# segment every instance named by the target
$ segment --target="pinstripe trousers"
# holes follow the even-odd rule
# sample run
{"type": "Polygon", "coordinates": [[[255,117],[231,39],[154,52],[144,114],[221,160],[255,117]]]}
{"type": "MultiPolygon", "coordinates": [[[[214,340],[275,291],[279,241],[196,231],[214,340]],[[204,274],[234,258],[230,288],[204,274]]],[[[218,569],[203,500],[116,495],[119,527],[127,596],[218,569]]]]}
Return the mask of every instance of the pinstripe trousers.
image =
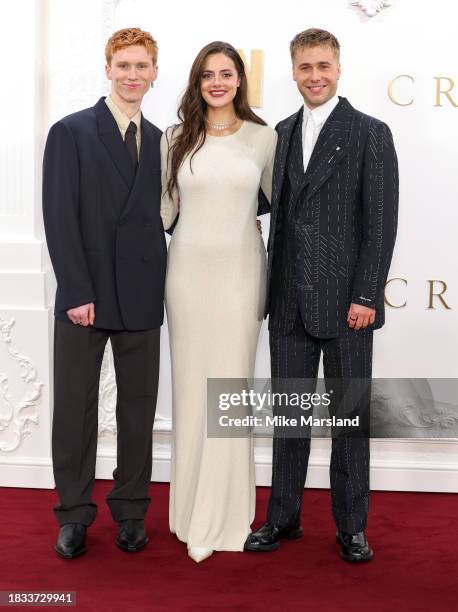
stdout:
{"type": "MultiPolygon", "coordinates": [[[[287,335],[270,333],[271,370],[272,378],[305,378],[310,380],[310,392],[314,392],[320,358],[322,351],[325,382],[330,379],[371,378],[373,331],[356,332],[350,328],[338,338],[320,339],[307,334],[298,312],[293,331],[287,335]]],[[[365,529],[368,511],[369,493],[369,437],[333,437],[330,467],[330,480],[333,517],[338,528],[348,533],[356,533],[365,529]]],[[[286,428],[274,434],[273,447],[272,486],[268,509],[267,522],[282,526],[299,525],[302,501],[310,450],[310,436],[288,438],[286,428]]],[[[367,405],[359,407],[369,413],[370,391],[361,400],[367,405]]]]}

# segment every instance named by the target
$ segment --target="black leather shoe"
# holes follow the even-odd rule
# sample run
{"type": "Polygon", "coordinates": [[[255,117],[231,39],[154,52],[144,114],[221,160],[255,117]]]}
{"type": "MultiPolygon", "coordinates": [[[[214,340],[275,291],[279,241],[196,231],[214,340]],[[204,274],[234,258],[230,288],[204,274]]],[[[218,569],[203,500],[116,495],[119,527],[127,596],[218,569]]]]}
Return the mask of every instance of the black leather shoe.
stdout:
{"type": "Polygon", "coordinates": [[[55,547],[55,550],[58,556],[65,559],[71,559],[80,556],[86,552],[85,542],[86,538],[86,526],[78,523],[69,523],[61,526],[55,547]]]}
{"type": "Polygon", "coordinates": [[[284,527],[266,522],[257,531],[250,534],[247,539],[244,546],[244,550],[249,551],[269,552],[279,548],[281,539],[286,539],[290,540],[297,539],[302,537],[302,528],[297,525],[284,527]]]}
{"type": "Polygon", "coordinates": [[[371,549],[363,531],[356,534],[350,534],[339,530],[336,535],[336,541],[341,545],[340,557],[346,561],[353,562],[361,562],[370,561],[374,555],[373,550],[371,549]]]}
{"type": "Polygon", "coordinates": [[[119,522],[119,532],[116,541],[118,547],[128,552],[136,552],[144,548],[147,544],[149,540],[146,533],[143,519],[127,519],[119,522]]]}

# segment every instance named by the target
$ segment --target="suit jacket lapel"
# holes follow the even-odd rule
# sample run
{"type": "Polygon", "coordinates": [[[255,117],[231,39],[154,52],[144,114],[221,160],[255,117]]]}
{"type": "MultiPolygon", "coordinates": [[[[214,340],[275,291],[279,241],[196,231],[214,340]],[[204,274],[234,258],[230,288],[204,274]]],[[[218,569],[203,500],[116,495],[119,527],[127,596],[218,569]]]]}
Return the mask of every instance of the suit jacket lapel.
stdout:
{"type": "Polygon", "coordinates": [[[118,171],[130,191],[135,175],[133,166],[126,147],[117,124],[110,110],[102,97],[95,106],[95,110],[100,138],[118,171]]]}
{"type": "Polygon", "coordinates": [[[348,151],[352,143],[354,137],[353,133],[354,109],[345,98],[340,98],[339,104],[335,108],[325,123],[320,133],[314,148],[301,189],[308,185],[307,199],[312,197],[316,192],[334,172],[340,160],[348,151]]]}
{"type": "Polygon", "coordinates": [[[283,184],[291,137],[299,115],[302,113],[302,109],[288,118],[278,126],[278,140],[273,175],[273,185],[272,208],[273,208],[279,204],[283,184]]]}
{"type": "Polygon", "coordinates": [[[287,160],[287,171],[293,193],[297,193],[301,186],[304,178],[303,157],[302,127],[303,119],[303,106],[298,113],[294,128],[290,139],[289,150],[287,160]]]}
{"type": "Polygon", "coordinates": [[[303,109],[295,113],[283,121],[277,126],[278,138],[273,172],[271,210],[271,227],[269,235],[269,239],[274,234],[279,205],[281,200],[281,196],[286,170],[286,165],[291,139],[297,120],[303,109]]]}

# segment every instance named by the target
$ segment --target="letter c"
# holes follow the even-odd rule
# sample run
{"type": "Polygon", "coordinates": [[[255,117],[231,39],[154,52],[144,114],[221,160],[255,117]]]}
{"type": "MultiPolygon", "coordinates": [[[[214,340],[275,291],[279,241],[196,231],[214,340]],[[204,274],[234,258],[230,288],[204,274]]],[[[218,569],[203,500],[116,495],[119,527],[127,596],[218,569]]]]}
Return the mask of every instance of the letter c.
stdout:
{"type": "Polygon", "coordinates": [[[401,106],[408,106],[413,104],[414,99],[413,96],[409,102],[399,102],[395,97],[393,90],[394,84],[400,79],[407,78],[413,83],[415,82],[414,78],[409,75],[399,75],[390,81],[388,85],[388,95],[391,101],[395,104],[401,106]]]}

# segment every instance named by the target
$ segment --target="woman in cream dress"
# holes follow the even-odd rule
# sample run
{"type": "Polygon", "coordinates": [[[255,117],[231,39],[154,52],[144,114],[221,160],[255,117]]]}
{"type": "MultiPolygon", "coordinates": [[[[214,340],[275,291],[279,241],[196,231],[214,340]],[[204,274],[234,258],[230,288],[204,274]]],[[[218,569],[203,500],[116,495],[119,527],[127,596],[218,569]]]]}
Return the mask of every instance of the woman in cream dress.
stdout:
{"type": "Polygon", "coordinates": [[[248,378],[253,376],[258,337],[264,310],[266,274],[266,253],[262,238],[256,226],[259,188],[270,199],[273,161],[277,134],[250,110],[247,99],[247,83],[242,60],[234,48],[225,43],[211,43],[200,52],[193,64],[188,85],[179,110],[180,124],[167,130],[161,141],[163,185],[162,219],[167,230],[179,215],[169,247],[166,286],[166,306],[171,348],[174,434],[170,496],[170,529],[182,541],[187,543],[189,555],[198,562],[211,555],[214,550],[242,551],[254,517],[255,495],[253,448],[251,438],[207,438],[207,410],[218,411],[218,405],[207,405],[207,378],[248,378]]]}

